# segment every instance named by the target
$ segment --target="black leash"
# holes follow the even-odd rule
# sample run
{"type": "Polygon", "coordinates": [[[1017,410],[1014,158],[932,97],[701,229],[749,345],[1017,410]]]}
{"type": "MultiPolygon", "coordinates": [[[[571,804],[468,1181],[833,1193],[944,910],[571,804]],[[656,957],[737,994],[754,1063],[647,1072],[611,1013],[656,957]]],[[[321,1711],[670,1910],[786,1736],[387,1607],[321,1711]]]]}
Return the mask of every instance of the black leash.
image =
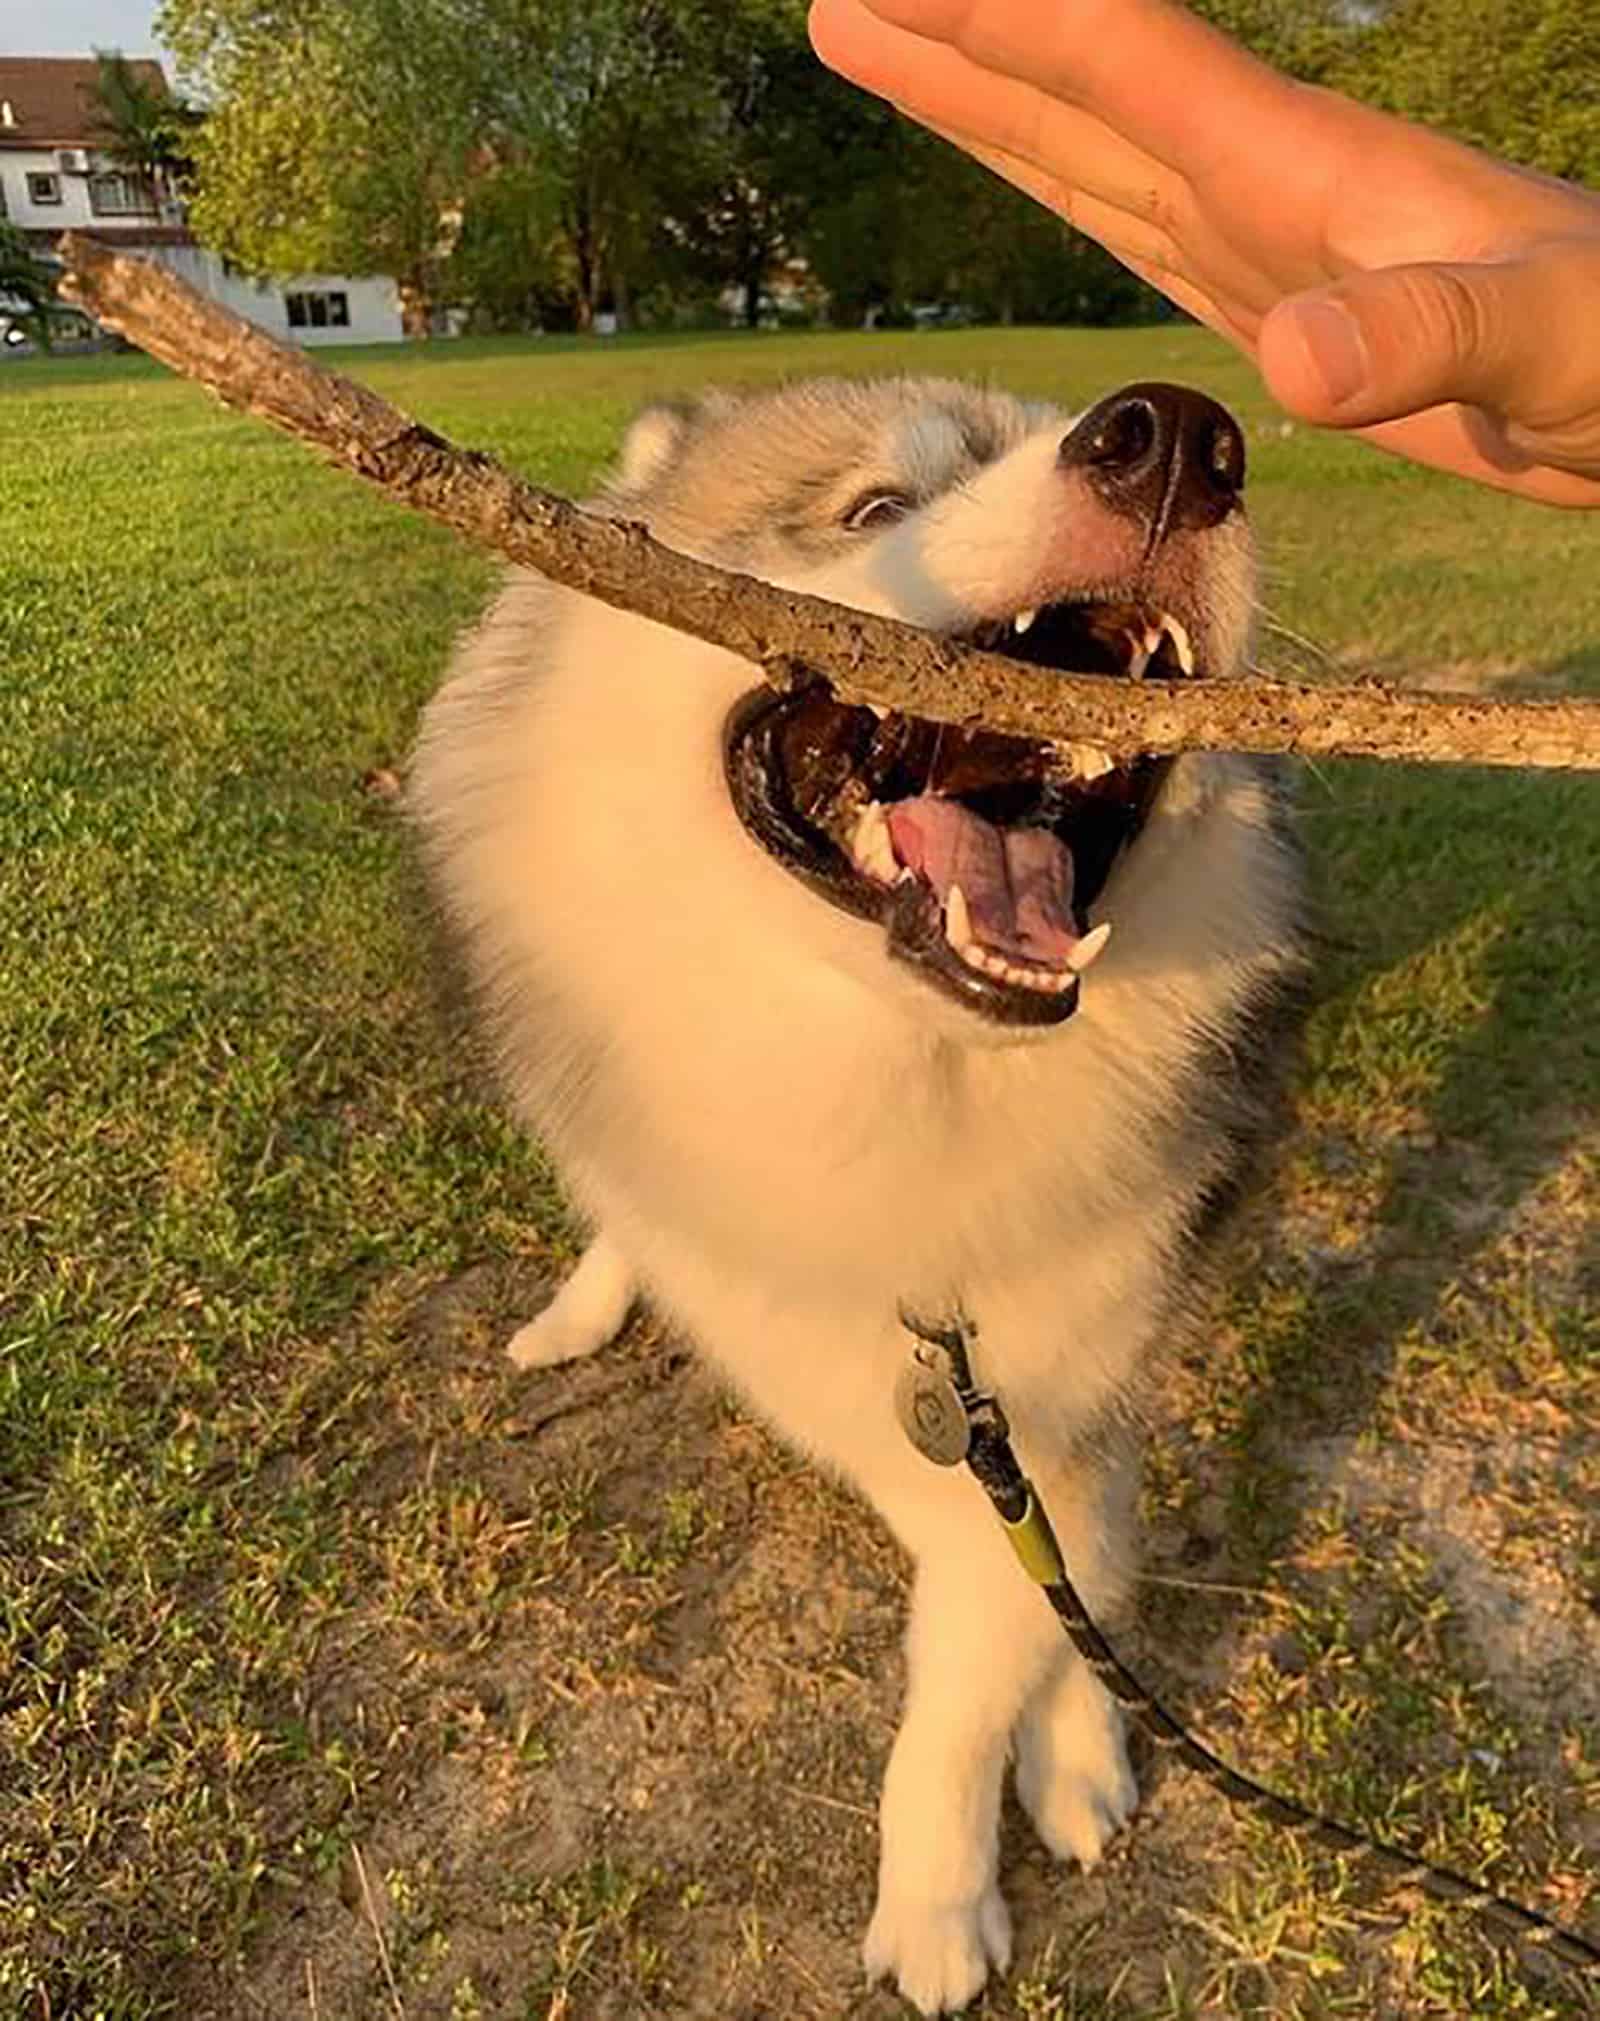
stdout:
{"type": "Polygon", "coordinates": [[[1323,1816],[1250,1779],[1216,1756],[1159,1703],[1119,1658],[1092,1619],[1069,1576],[1047,1515],[1013,1453],[1008,1422],[997,1400],[975,1388],[968,1349],[977,1332],[965,1315],[932,1324],[902,1309],[901,1322],[916,1344],[897,1386],[896,1401],[903,1427],[920,1452],[939,1465],[967,1464],[997,1512],[1024,1570],[1042,1587],[1077,1652],[1154,1744],[1176,1757],[1230,1802],[1298,1836],[1338,1853],[1364,1860],[1381,1872],[1388,1890],[1414,1886],[1432,1899],[1477,1916],[1496,1936],[1530,1949],[1600,1991],[1600,1947],[1545,1916],[1455,1873],[1323,1816]]]}

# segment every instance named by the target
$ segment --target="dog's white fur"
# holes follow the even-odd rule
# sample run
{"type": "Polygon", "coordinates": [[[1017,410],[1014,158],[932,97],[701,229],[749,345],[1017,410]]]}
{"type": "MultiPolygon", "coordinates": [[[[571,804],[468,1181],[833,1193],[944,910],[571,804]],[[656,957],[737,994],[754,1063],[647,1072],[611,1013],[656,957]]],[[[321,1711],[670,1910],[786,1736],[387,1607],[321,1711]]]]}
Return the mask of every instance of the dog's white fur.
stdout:
{"type": "MultiPolygon", "coordinates": [[[[1000,1395],[1085,1598],[1104,1615],[1126,1587],[1132,1478],[1120,1429],[1133,1371],[1186,1302],[1206,1202],[1229,1182],[1256,1113],[1252,1029],[1299,962],[1297,864],[1265,769],[1227,757],[1183,758],[1095,910],[1115,931],[1069,1023],[1044,1033],[1000,1033],[887,958],[881,930],[832,909],[764,854],[734,817],[721,768],[721,724],[754,677],[730,655],[518,575],[511,580],[428,713],[410,784],[428,858],[465,947],[515,1100],[552,1149],[597,1235],[571,1281],[511,1345],[524,1367],[568,1361],[610,1340],[639,1291],[670,1313],[767,1419],[865,1493],[915,1561],[905,1712],[883,1785],[880,1885],[864,1956],[927,2014],[962,2007],[1010,1953],[1009,1919],[995,1880],[1002,1766],[1014,1741],[1020,1798],[1052,1851],[1091,1866],[1136,1802],[1118,1712],[1076,1657],[965,1472],[930,1467],[896,1425],[891,1394],[907,1348],[895,1318],[903,1299],[935,1311],[958,1297],[980,1328],[981,1381],[1000,1395]]],[[[1117,577],[1119,529],[1068,501],[1056,452],[1070,417],[946,383],[816,384],[641,421],[601,507],[639,518],[684,550],[939,629],[1117,577]],[[850,536],[838,530],[843,505],[878,483],[908,492],[918,508],[889,532],[850,536]]],[[[1185,563],[1203,596],[1214,666],[1243,658],[1251,596],[1249,540],[1237,518],[1196,542],[1185,563]]]]}

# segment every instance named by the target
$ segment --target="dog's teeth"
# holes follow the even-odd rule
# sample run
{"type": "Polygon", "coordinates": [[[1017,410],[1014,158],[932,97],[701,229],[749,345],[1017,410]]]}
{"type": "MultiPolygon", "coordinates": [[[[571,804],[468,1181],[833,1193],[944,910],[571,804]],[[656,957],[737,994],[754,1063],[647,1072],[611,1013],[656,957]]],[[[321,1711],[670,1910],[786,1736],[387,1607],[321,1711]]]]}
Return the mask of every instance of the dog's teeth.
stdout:
{"type": "Polygon", "coordinates": [[[879,722],[886,721],[890,713],[886,707],[872,703],[866,704],[879,722]]]}
{"type": "Polygon", "coordinates": [[[1190,637],[1182,622],[1168,612],[1162,615],[1162,632],[1170,638],[1182,672],[1187,676],[1193,676],[1196,669],[1196,661],[1190,637]]]}
{"type": "Polygon", "coordinates": [[[1083,975],[1100,956],[1111,936],[1111,923],[1103,922],[1076,943],[1067,956],[1067,966],[1074,975],[1083,975]]]}
{"type": "Polygon", "coordinates": [[[870,802],[862,811],[851,837],[852,854],[858,866],[880,882],[892,885],[898,881],[902,870],[893,848],[884,807],[878,802],[870,802]]]}
{"type": "Polygon", "coordinates": [[[1128,677],[1135,680],[1142,678],[1153,654],[1147,643],[1134,639],[1130,637],[1130,659],[1128,669],[1128,677]]]}
{"type": "Polygon", "coordinates": [[[969,906],[960,884],[952,884],[945,900],[945,931],[948,942],[959,952],[965,953],[973,942],[969,906]]]}
{"type": "Polygon", "coordinates": [[[1087,743],[1072,743],[1060,747],[1062,757],[1069,769],[1067,777],[1091,783],[1114,770],[1113,760],[1103,749],[1087,743]]]}
{"type": "Polygon", "coordinates": [[[1017,614],[1014,620],[1014,633],[1018,636],[1024,635],[1031,629],[1038,615],[1038,608],[1031,608],[1017,614]]]}

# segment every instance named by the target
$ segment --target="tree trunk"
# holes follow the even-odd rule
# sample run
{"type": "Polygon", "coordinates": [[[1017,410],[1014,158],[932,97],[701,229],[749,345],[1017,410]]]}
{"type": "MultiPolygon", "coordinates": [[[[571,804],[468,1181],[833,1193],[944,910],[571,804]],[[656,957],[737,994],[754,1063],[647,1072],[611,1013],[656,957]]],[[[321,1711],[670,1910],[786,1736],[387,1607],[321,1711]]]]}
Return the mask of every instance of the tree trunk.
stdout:
{"type": "Polygon", "coordinates": [[[747,329],[754,330],[760,328],[762,285],[765,275],[765,247],[751,214],[751,198],[746,191],[743,199],[738,252],[738,268],[742,279],[744,324],[747,329]]]}
{"type": "Polygon", "coordinates": [[[432,300],[425,283],[416,277],[409,277],[397,282],[403,335],[407,341],[428,341],[432,335],[432,300]]]}
{"type": "Polygon", "coordinates": [[[573,250],[577,274],[576,326],[579,332],[585,334],[592,332],[598,303],[599,274],[598,269],[598,251],[587,202],[580,201],[572,230],[573,250]]]}

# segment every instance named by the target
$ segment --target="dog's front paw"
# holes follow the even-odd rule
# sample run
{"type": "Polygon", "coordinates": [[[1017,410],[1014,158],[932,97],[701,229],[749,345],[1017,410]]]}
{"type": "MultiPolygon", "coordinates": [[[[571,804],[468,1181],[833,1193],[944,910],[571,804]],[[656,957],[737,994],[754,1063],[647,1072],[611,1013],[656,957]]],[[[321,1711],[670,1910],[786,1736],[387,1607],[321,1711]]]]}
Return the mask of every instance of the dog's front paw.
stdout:
{"type": "Polygon", "coordinates": [[[863,1945],[863,1958],[870,1981],[894,1977],[902,1994],[926,2016],[961,2012],[981,1991],[991,1965],[1002,1972],[1009,1962],[1011,1947],[1010,1919],[999,1890],[991,1885],[976,1901],[948,1904],[897,1898],[882,1892],[863,1945]]]}
{"type": "Polygon", "coordinates": [[[1076,1860],[1087,1871],[1098,1863],[1110,1838],[1133,1816],[1139,1793],[1125,1747],[1123,1714],[1085,1665],[1076,1662],[1025,1712],[1017,1733],[1016,1777],[1017,1793],[1047,1848],[1059,1858],[1076,1860]]]}
{"type": "Polygon", "coordinates": [[[625,1263],[603,1236],[596,1239],[548,1307],[514,1334],[506,1349],[510,1359],[518,1368],[550,1367],[590,1355],[613,1339],[624,1324],[634,1295],[633,1278],[625,1263]]]}
{"type": "Polygon", "coordinates": [[[606,1343],[593,1329],[577,1327],[554,1305],[517,1330],[507,1344],[506,1355],[519,1368],[551,1367],[585,1357],[606,1343]]]}

